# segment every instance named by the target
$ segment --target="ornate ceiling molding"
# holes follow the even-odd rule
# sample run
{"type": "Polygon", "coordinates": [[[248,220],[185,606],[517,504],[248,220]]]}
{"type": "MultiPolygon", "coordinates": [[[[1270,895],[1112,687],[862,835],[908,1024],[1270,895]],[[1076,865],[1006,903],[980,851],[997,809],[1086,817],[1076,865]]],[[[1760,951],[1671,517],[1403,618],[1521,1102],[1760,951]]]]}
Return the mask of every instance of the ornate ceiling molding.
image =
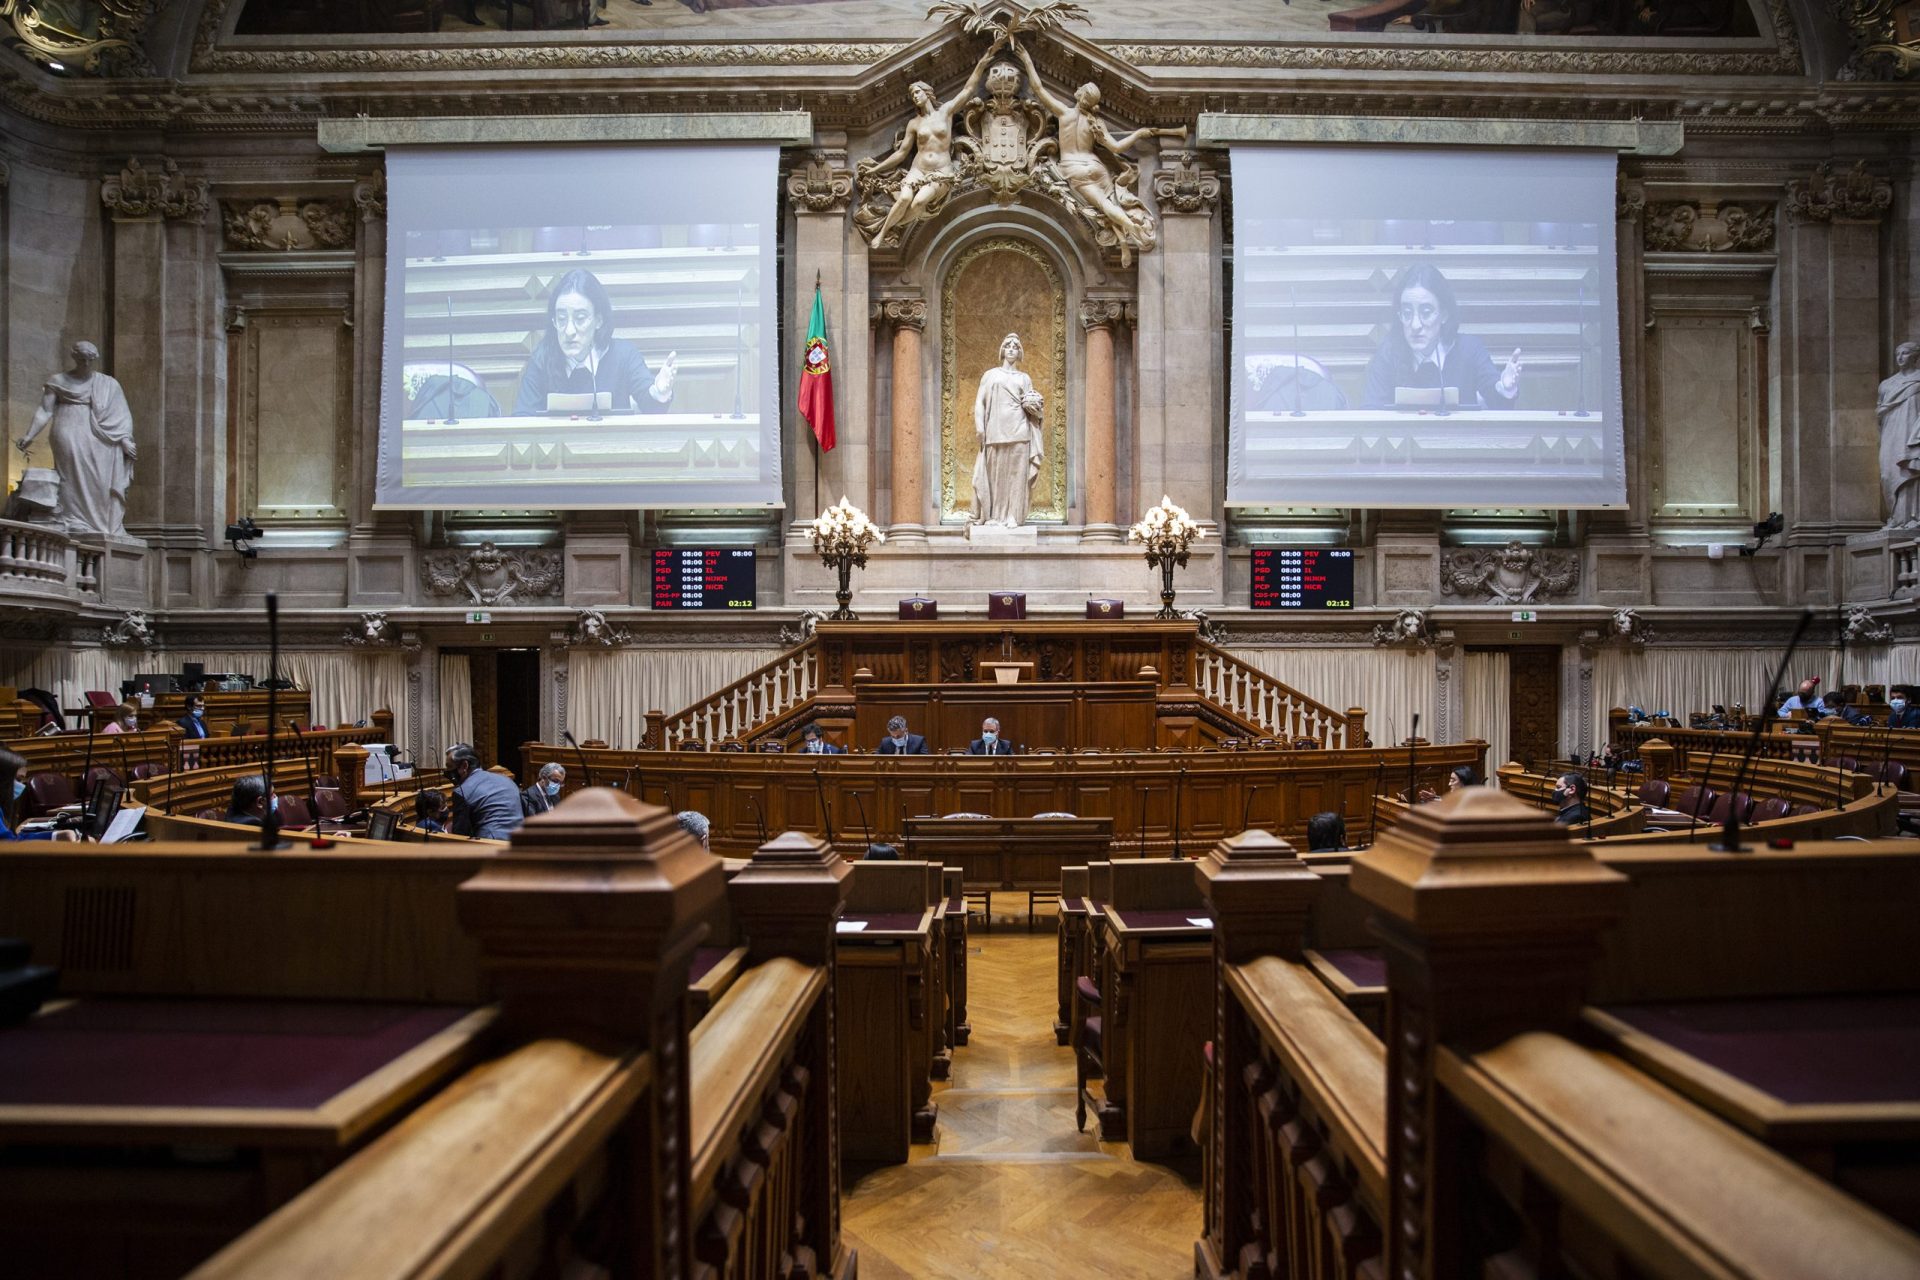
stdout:
{"type": "Polygon", "coordinates": [[[135,76],[152,74],[153,69],[139,43],[147,24],[159,5],[152,0],[81,0],[50,14],[48,5],[34,0],[0,0],[0,23],[5,23],[4,40],[26,58],[57,71],[99,76],[135,76]]]}

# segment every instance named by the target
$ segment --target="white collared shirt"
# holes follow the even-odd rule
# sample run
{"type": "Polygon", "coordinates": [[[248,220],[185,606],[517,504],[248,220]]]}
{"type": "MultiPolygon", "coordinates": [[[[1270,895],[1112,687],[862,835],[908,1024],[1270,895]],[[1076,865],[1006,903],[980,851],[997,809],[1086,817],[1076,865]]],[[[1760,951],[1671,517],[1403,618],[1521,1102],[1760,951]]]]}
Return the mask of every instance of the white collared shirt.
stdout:
{"type": "Polygon", "coordinates": [[[587,369],[589,373],[597,377],[597,369],[600,352],[598,347],[590,345],[586,357],[580,361],[568,361],[567,372],[569,374],[582,367],[587,369]]]}

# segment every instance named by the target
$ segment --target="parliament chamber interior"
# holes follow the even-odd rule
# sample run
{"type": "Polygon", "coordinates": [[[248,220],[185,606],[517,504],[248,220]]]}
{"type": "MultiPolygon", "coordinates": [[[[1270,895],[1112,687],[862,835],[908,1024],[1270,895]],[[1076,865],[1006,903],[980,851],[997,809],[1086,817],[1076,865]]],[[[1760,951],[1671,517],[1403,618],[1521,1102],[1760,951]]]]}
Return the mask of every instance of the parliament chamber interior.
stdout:
{"type": "Polygon", "coordinates": [[[1910,0],[1218,0],[1194,7],[1111,0],[43,0],[0,4],[0,395],[9,447],[0,534],[0,1276],[146,1280],[771,1280],[1100,1276],[1149,1280],[1920,1280],[1920,4],[1910,0]]]}

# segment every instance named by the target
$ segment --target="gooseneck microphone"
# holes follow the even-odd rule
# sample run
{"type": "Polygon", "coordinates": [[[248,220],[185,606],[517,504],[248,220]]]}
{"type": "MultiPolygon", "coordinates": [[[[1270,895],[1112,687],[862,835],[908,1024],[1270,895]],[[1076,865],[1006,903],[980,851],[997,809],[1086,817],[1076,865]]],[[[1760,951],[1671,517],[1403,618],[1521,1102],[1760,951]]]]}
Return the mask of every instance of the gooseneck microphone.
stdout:
{"type": "Polygon", "coordinates": [[[1407,793],[1407,802],[1410,807],[1418,803],[1417,770],[1417,745],[1420,716],[1417,712],[1412,715],[1412,728],[1408,742],[1409,752],[1408,756],[1409,782],[1407,793]]]}
{"type": "Polygon", "coordinates": [[[594,784],[590,765],[586,756],[571,731],[563,731],[563,736],[568,745],[572,748],[579,763],[587,786],[591,788],[594,784]]]}
{"type": "Polygon", "coordinates": [[[315,835],[309,846],[315,849],[325,849],[333,847],[333,842],[325,837],[324,822],[317,801],[317,788],[311,752],[304,740],[304,735],[295,721],[290,720],[288,727],[300,741],[301,752],[309,785],[309,802],[315,835]]]}
{"type": "Polygon", "coordinates": [[[82,830],[90,829],[93,817],[90,778],[97,725],[89,711],[88,722],[88,737],[82,772],[81,825],[82,830]]]}
{"type": "Polygon", "coordinates": [[[261,837],[256,849],[270,851],[285,847],[278,838],[281,823],[275,804],[274,765],[277,724],[277,698],[280,681],[278,671],[279,636],[277,594],[269,592],[265,599],[270,643],[269,678],[267,688],[267,732],[264,750],[263,779],[266,801],[261,821],[261,837]]]}
{"type": "Polygon", "coordinates": [[[822,779],[817,765],[811,770],[816,789],[826,840],[830,847],[835,842],[831,822],[831,816],[822,779]]]}
{"type": "Polygon", "coordinates": [[[1251,801],[1259,786],[1250,784],[1247,788],[1243,800],[1243,807],[1242,820],[1240,829],[1243,832],[1249,829],[1249,818],[1251,801]]]}
{"type": "Polygon", "coordinates": [[[850,796],[854,800],[868,847],[870,850],[873,843],[873,835],[864,810],[864,806],[861,795],[858,791],[850,791],[850,796]]]}
{"type": "Polygon", "coordinates": [[[1730,795],[1720,843],[1708,846],[1716,852],[1741,853],[1749,851],[1740,842],[1740,818],[1738,802],[1760,743],[1775,712],[1774,698],[1784,679],[1793,655],[1813,618],[1812,609],[1804,609],[1793,635],[1768,687],[1760,715],[1739,769],[1730,795]]]}
{"type": "Polygon", "coordinates": [[[1689,844],[1694,841],[1701,813],[1710,787],[1711,771],[1721,743],[1720,737],[1716,735],[1709,753],[1706,765],[1696,786],[1696,797],[1690,817],[1689,834],[1689,844]]]}
{"type": "Polygon", "coordinates": [[[1187,770],[1184,764],[1178,768],[1174,789],[1173,818],[1173,850],[1171,856],[1173,860],[1182,860],[1181,806],[1184,780],[1187,770]]]}
{"type": "Polygon", "coordinates": [[[768,839],[767,827],[764,816],[756,796],[750,792],[744,797],[752,807],[758,831],[760,844],[764,845],[768,839]]]}

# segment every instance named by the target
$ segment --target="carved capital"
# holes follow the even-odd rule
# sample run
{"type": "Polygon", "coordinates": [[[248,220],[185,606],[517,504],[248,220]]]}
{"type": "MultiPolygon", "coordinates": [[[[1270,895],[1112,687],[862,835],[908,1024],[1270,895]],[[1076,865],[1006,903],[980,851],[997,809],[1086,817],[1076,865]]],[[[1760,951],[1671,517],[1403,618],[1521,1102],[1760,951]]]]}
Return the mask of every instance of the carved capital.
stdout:
{"type": "Polygon", "coordinates": [[[103,203],[119,220],[174,219],[192,222],[202,221],[210,206],[208,183],[203,179],[184,177],[172,159],[163,159],[161,171],[147,170],[136,157],[118,175],[103,179],[101,194],[103,203]]]}
{"type": "Polygon", "coordinates": [[[1643,227],[1643,247],[1650,252],[1767,252],[1773,248],[1776,219],[1773,204],[1717,204],[1711,201],[1662,202],[1648,206],[1643,227]]]}
{"type": "Polygon", "coordinates": [[[1617,180],[1616,193],[1616,221],[1639,222],[1647,205],[1644,187],[1639,183],[1622,177],[1617,180]]]}
{"type": "Polygon", "coordinates": [[[328,250],[349,247],[353,243],[354,227],[350,211],[342,200],[285,198],[221,203],[225,248],[247,252],[328,250]]]}
{"type": "Polygon", "coordinates": [[[1887,179],[1869,171],[1864,161],[1859,161],[1852,168],[1836,174],[1831,162],[1822,162],[1808,178],[1791,180],[1787,185],[1786,210],[1790,221],[1797,224],[1857,221],[1880,221],[1892,203],[1892,187],[1887,179]]]}
{"type": "Polygon", "coordinates": [[[386,219],[386,207],[387,189],[385,172],[383,167],[356,183],[353,190],[353,202],[358,209],[363,223],[386,219]]]}
{"type": "Polygon", "coordinates": [[[1173,151],[1163,155],[1164,165],[1154,176],[1153,190],[1162,213],[1200,214],[1210,213],[1217,207],[1221,193],[1221,182],[1215,171],[1201,164],[1198,153],[1187,151],[1173,151]]]}
{"type": "Polygon", "coordinates": [[[852,199],[854,189],[853,172],[847,167],[845,153],[816,151],[810,153],[802,163],[796,165],[788,177],[787,192],[797,212],[820,214],[839,214],[844,212],[852,199]]]}
{"type": "Polygon", "coordinates": [[[1079,316],[1082,326],[1089,331],[1096,329],[1109,329],[1126,322],[1129,318],[1129,305],[1125,300],[1116,298],[1086,298],[1080,303],[1079,316]]]}
{"type": "Polygon", "coordinates": [[[906,328],[918,332],[923,331],[927,320],[927,302],[921,298],[896,298],[884,300],[877,305],[882,321],[897,328],[906,328]]]}

